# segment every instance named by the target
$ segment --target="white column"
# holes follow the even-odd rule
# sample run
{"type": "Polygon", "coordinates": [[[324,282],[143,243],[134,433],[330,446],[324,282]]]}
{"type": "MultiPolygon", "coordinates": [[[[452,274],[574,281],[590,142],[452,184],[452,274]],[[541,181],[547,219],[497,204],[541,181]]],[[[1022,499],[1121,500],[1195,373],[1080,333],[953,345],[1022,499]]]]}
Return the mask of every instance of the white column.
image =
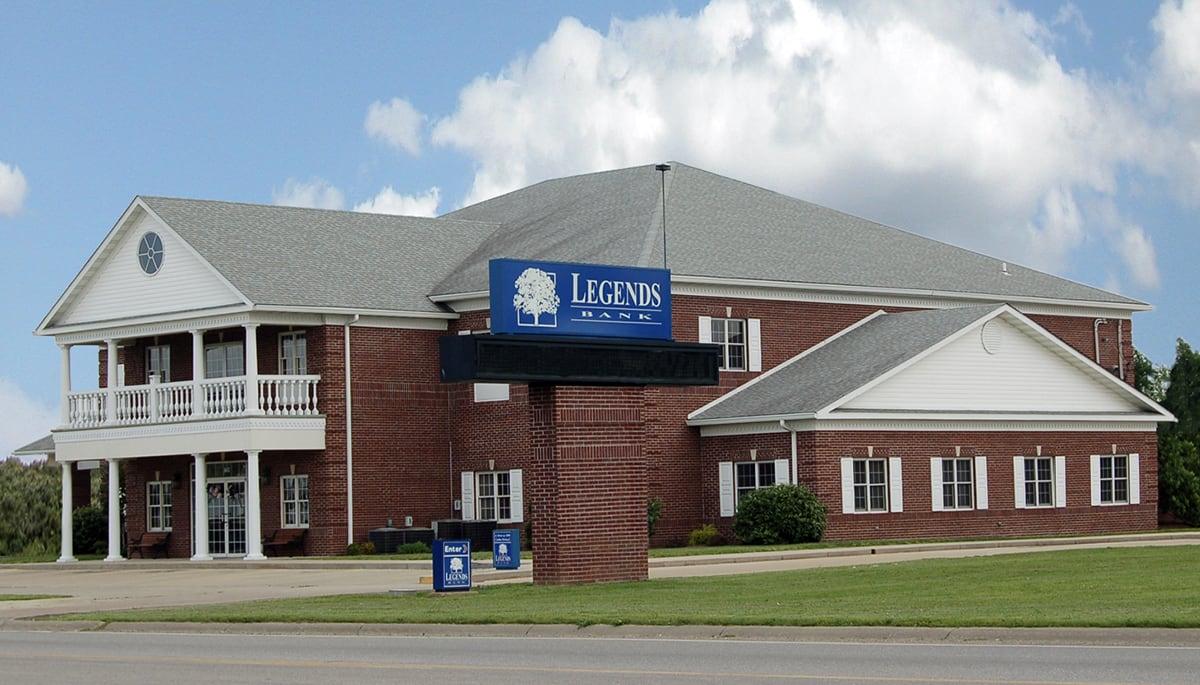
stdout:
{"type": "Polygon", "coordinates": [[[73,562],[77,560],[73,555],[73,503],[72,472],[74,468],[74,462],[60,462],[62,473],[62,501],[61,524],[61,554],[58,562],[73,562]]]}
{"type": "Polygon", "coordinates": [[[119,461],[115,459],[108,459],[108,554],[105,561],[124,561],[121,548],[121,515],[119,495],[119,461]]]}
{"type": "Polygon", "coordinates": [[[72,387],[71,378],[71,345],[60,344],[61,358],[60,387],[61,403],[61,425],[67,427],[70,422],[70,408],[69,395],[72,387]]]}
{"type": "Polygon", "coordinates": [[[194,553],[191,559],[195,561],[211,560],[212,558],[209,552],[208,530],[209,526],[208,519],[207,485],[206,480],[206,460],[204,454],[194,454],[195,464],[195,482],[194,499],[193,526],[194,553]]]}
{"type": "Polygon", "coordinates": [[[246,398],[247,414],[258,415],[264,413],[259,406],[258,391],[258,361],[256,331],[259,324],[253,323],[244,324],[245,334],[246,398]]]}
{"type": "Polygon", "coordinates": [[[192,348],[193,394],[192,413],[193,417],[201,417],[204,413],[204,398],[201,383],[205,377],[205,364],[203,339],[204,331],[200,330],[191,330],[193,344],[192,348]]]}
{"type": "Polygon", "coordinates": [[[111,339],[106,341],[107,349],[107,358],[106,389],[107,393],[106,404],[106,422],[111,424],[116,422],[116,413],[115,390],[117,386],[117,371],[118,363],[117,355],[118,349],[116,340],[111,339]]]}
{"type": "Polygon", "coordinates": [[[261,519],[261,493],[259,461],[260,451],[246,451],[247,457],[246,525],[247,547],[246,560],[261,560],[266,558],[262,550],[261,519]]]}

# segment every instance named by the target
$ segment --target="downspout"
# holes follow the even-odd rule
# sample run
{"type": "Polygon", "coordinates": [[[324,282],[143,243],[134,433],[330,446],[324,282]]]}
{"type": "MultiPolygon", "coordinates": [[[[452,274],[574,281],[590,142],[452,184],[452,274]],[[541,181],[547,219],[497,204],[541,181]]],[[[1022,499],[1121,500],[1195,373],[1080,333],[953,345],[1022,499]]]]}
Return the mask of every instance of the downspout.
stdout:
{"type": "Polygon", "coordinates": [[[797,430],[788,427],[785,420],[781,419],[779,421],[780,426],[791,434],[791,485],[798,485],[798,468],[797,445],[797,430]]]}
{"type": "Polygon", "coordinates": [[[347,545],[353,544],[354,540],[353,483],[353,461],[351,373],[350,327],[360,319],[360,314],[355,314],[351,320],[344,325],[344,364],[345,386],[346,461],[347,471],[347,545]]]}
{"type": "Polygon", "coordinates": [[[1119,318],[1117,322],[1118,330],[1118,335],[1117,339],[1118,343],[1118,353],[1119,375],[1120,380],[1125,381],[1123,353],[1123,320],[1119,318]]]}
{"type": "Polygon", "coordinates": [[[1098,318],[1094,320],[1094,334],[1095,356],[1095,362],[1099,365],[1101,365],[1100,349],[1100,341],[1098,331],[1099,325],[1108,323],[1106,318],[1098,318]]]}

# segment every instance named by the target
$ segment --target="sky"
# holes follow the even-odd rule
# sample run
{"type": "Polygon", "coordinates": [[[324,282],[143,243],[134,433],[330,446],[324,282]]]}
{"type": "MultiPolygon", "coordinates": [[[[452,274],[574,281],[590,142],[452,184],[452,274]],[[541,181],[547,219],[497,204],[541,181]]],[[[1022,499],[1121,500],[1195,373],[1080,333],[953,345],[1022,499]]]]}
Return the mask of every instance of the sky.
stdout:
{"type": "MultiPolygon", "coordinates": [[[[137,194],[434,216],[548,178],[673,160],[1135,298],[1155,307],[1133,317],[1134,344],[1156,364],[1172,363],[1177,337],[1200,344],[1200,225],[1200,0],[1104,2],[930,0],[886,1],[621,0],[490,2],[71,2],[7,0],[0,10],[0,455],[43,436],[59,422],[60,353],[53,340],[31,334],[137,194]]],[[[95,387],[96,355],[76,348],[72,357],[75,388],[95,387]]]]}

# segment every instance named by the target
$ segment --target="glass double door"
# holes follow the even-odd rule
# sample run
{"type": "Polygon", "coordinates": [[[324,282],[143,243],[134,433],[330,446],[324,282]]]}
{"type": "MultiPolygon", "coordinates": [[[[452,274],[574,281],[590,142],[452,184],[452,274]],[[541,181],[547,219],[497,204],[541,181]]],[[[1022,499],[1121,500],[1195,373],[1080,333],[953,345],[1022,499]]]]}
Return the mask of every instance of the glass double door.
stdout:
{"type": "Polygon", "coordinates": [[[217,462],[206,464],[206,484],[208,553],[213,556],[244,556],[247,552],[246,507],[246,462],[217,462]]]}
{"type": "Polygon", "coordinates": [[[245,555],[247,550],[245,498],[246,480],[236,479],[209,481],[207,490],[208,496],[209,554],[216,556],[238,556],[245,555]]]}

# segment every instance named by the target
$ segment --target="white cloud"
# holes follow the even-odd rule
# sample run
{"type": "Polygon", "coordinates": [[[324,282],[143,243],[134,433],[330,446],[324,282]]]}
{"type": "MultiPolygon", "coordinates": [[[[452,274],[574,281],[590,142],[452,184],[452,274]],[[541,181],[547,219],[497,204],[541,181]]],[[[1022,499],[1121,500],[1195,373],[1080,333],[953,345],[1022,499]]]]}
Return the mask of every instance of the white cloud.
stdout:
{"type": "Polygon", "coordinates": [[[369,136],[382,139],[391,146],[405,151],[414,156],[420,154],[421,146],[421,130],[426,117],[416,110],[407,100],[395,98],[387,103],[376,101],[369,106],[364,127],[369,136]]]}
{"type": "Polygon", "coordinates": [[[432,217],[437,215],[437,209],[440,199],[440,189],[436,187],[431,188],[423,194],[414,196],[403,195],[395,191],[392,187],[388,186],[370,200],[356,205],[352,211],[410,216],[432,217]]]}
{"type": "MultiPolygon", "coordinates": [[[[766,2],[715,0],[695,17],[668,15],[613,22],[604,34],[568,18],[527,58],[514,61],[494,76],[481,76],[460,91],[457,111],[433,123],[432,142],[466,152],[476,160],[476,175],[466,202],[478,201],[548,177],[674,159],[1042,269],[1065,271],[1073,251],[1101,229],[1079,219],[1091,201],[1118,193],[1121,171],[1131,166],[1162,174],[1171,145],[1149,124],[1126,92],[1087,73],[1064,70],[1051,50],[1058,37],[1032,15],[1002,3],[766,2]]],[[[1067,8],[1055,20],[1087,35],[1080,11],[1067,8]]],[[[1142,258],[1154,264],[1148,240],[1142,258]]]]}
{"type": "Polygon", "coordinates": [[[14,215],[21,211],[28,189],[27,181],[19,167],[0,162],[0,215],[14,215]]]}
{"type": "Polygon", "coordinates": [[[55,409],[41,405],[27,396],[16,384],[7,378],[0,377],[0,459],[6,458],[11,451],[43,437],[60,423],[60,413],[55,409]]]}
{"type": "Polygon", "coordinates": [[[1155,257],[1155,252],[1150,238],[1140,226],[1129,225],[1121,232],[1118,244],[1118,248],[1128,268],[1130,275],[1138,285],[1147,288],[1159,288],[1161,280],[1155,257]]]}
{"type": "Polygon", "coordinates": [[[1161,5],[1152,25],[1160,35],[1161,42],[1157,54],[1160,66],[1171,87],[1178,91],[1200,96],[1200,27],[1200,0],[1168,0],[1161,5]]]}
{"type": "Polygon", "coordinates": [[[288,179],[284,184],[283,188],[272,191],[273,204],[298,207],[340,210],[344,205],[344,195],[342,191],[321,179],[312,179],[303,182],[295,179],[288,179]]]}

